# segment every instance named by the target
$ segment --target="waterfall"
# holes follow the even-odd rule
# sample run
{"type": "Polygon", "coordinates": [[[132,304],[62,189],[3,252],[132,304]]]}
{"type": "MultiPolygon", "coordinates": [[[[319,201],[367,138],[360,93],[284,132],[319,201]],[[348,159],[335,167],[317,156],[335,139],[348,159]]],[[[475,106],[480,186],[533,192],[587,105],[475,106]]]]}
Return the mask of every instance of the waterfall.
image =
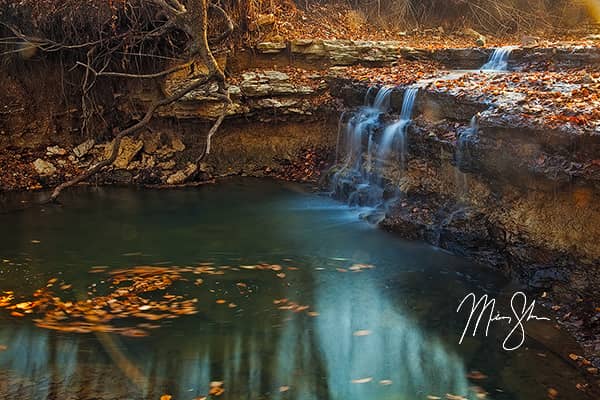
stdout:
{"type": "Polygon", "coordinates": [[[389,156],[396,151],[399,155],[402,169],[406,167],[406,160],[407,144],[406,135],[408,127],[412,118],[413,110],[419,87],[410,87],[405,90],[402,108],[399,120],[386,127],[383,134],[379,147],[379,159],[382,164],[391,157],[389,156]]]}
{"type": "Polygon", "coordinates": [[[457,139],[455,154],[455,174],[456,196],[458,200],[464,200],[468,192],[468,184],[467,175],[459,169],[463,166],[465,158],[465,153],[467,149],[468,143],[477,138],[478,128],[477,116],[473,116],[471,120],[469,128],[460,134],[457,139]]]}
{"type": "Polygon", "coordinates": [[[338,127],[336,145],[335,160],[335,164],[338,164],[339,160],[340,141],[343,128],[343,123],[345,116],[346,112],[342,112],[339,119],[338,123],[338,127]]]}
{"type": "Polygon", "coordinates": [[[505,47],[496,48],[491,55],[489,59],[481,68],[481,70],[486,71],[508,71],[508,63],[509,57],[514,48],[513,46],[507,46],[505,47]]]}
{"type": "Polygon", "coordinates": [[[386,161],[392,160],[392,155],[397,155],[402,169],[406,168],[407,139],[406,135],[419,89],[415,86],[407,88],[404,93],[402,108],[399,119],[384,128],[381,116],[390,110],[393,87],[381,87],[374,96],[371,87],[367,92],[365,99],[365,104],[352,114],[345,126],[345,131],[340,130],[341,143],[339,147],[343,148],[345,152],[342,165],[338,165],[338,171],[333,177],[334,193],[348,199],[349,205],[354,206],[358,205],[373,207],[381,209],[384,204],[384,188],[382,174],[382,169],[386,161]]]}

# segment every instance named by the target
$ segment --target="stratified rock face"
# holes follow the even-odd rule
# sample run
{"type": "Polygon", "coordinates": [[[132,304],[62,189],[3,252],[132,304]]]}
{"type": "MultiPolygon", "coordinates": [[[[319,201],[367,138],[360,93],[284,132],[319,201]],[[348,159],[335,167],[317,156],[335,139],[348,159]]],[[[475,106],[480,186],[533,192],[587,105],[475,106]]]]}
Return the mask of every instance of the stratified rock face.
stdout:
{"type": "MultiPolygon", "coordinates": [[[[297,39],[296,39],[289,42],[289,49],[292,56],[301,56],[310,59],[321,59],[325,60],[332,65],[352,65],[359,62],[380,64],[393,62],[399,58],[402,46],[399,42],[393,41],[364,41],[342,40],[297,39]]],[[[282,52],[288,48],[288,44],[281,42],[265,42],[257,44],[257,52],[264,54],[274,54],[282,52]]]]}
{"type": "MultiPolygon", "coordinates": [[[[228,89],[232,102],[228,107],[226,113],[227,117],[246,117],[251,116],[270,119],[274,115],[311,115],[317,107],[311,100],[326,90],[326,86],[318,74],[311,80],[300,82],[294,80],[284,72],[267,70],[259,72],[243,72],[239,78],[239,83],[229,86],[228,89]]],[[[180,119],[215,119],[223,113],[223,103],[209,94],[217,92],[217,85],[212,85],[203,89],[191,92],[181,100],[170,106],[159,109],[159,115],[166,117],[174,117],[180,119]]],[[[167,94],[173,92],[182,84],[181,80],[166,80],[164,89],[167,94]]]]}
{"type": "MultiPolygon", "coordinates": [[[[545,79],[539,97],[528,82],[537,84],[536,75],[509,75],[505,78],[493,75],[474,74],[449,83],[442,80],[424,82],[419,91],[411,124],[406,135],[407,151],[405,163],[385,162],[379,172],[385,193],[403,193],[395,208],[390,210],[382,225],[411,239],[418,238],[512,272],[535,288],[555,287],[559,293],[592,293],[600,283],[600,247],[596,243],[600,233],[600,135],[599,122],[594,116],[580,120],[564,111],[563,104],[568,103],[570,109],[577,109],[594,105],[594,96],[586,101],[586,92],[595,90],[596,81],[571,76],[567,91],[559,75],[545,79]],[[547,97],[567,99],[548,105],[547,97]],[[478,123],[475,132],[469,123],[473,115],[478,123]],[[509,82],[502,82],[504,90],[496,89],[500,78],[509,82]]],[[[364,104],[366,96],[374,97],[378,90],[368,92],[368,85],[339,78],[331,80],[331,92],[352,108],[364,104]]],[[[390,113],[379,116],[380,126],[369,132],[374,140],[372,154],[376,154],[386,124],[398,120],[405,88],[395,88],[390,93],[390,113]]],[[[337,193],[344,199],[358,187],[342,187],[337,193]]],[[[354,181],[350,173],[344,182],[351,185],[354,181]]]]}
{"type": "Polygon", "coordinates": [[[296,85],[292,83],[289,76],[285,73],[277,71],[266,71],[262,72],[248,72],[242,74],[242,80],[239,86],[242,95],[248,97],[262,97],[288,95],[296,95],[294,94],[308,95],[313,94],[314,90],[308,86],[296,85]]]}

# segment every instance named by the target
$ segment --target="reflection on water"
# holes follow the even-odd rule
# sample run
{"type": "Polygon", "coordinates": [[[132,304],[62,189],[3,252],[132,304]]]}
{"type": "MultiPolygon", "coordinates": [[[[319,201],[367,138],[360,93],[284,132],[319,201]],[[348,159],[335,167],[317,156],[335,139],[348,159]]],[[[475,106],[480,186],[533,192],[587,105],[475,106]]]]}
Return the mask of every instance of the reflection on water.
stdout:
{"type": "Polygon", "coordinates": [[[492,400],[544,398],[549,387],[556,388],[564,399],[582,399],[574,384],[583,380],[550,350],[567,348],[573,344],[552,326],[535,323],[529,329],[528,347],[509,354],[500,349],[502,331],[492,333],[489,338],[467,338],[462,345],[456,344],[464,322],[454,312],[462,296],[473,290],[499,296],[508,291],[507,282],[491,272],[422,244],[407,243],[358,221],[355,214],[329,199],[305,192],[301,186],[254,181],[233,181],[217,186],[181,191],[140,191],[120,189],[80,190],[65,199],[66,207],[54,206],[0,215],[0,260],[0,289],[28,295],[53,276],[70,283],[84,297],[92,284],[100,285],[107,275],[89,273],[91,266],[104,265],[114,268],[159,264],[190,266],[209,261],[216,265],[237,266],[264,262],[284,265],[285,278],[253,270],[228,270],[222,275],[205,277],[203,285],[195,286],[192,279],[176,283],[170,292],[198,300],[199,314],[161,322],[149,337],[131,338],[110,334],[73,334],[45,330],[34,326],[28,318],[17,319],[0,310],[0,344],[8,347],[0,353],[0,399],[157,399],[163,394],[171,394],[175,400],[206,395],[211,381],[224,381],[224,399],[426,399],[429,394],[443,398],[449,393],[473,399],[484,389],[492,400]],[[284,299],[308,306],[319,315],[280,309],[274,300],[284,299]],[[347,269],[354,263],[371,263],[375,268],[354,272],[347,269]],[[466,377],[469,371],[482,370],[489,378],[475,381],[466,377]],[[215,302],[219,298],[238,305],[233,309],[215,302]],[[240,292],[240,281],[249,288],[240,292]]]}

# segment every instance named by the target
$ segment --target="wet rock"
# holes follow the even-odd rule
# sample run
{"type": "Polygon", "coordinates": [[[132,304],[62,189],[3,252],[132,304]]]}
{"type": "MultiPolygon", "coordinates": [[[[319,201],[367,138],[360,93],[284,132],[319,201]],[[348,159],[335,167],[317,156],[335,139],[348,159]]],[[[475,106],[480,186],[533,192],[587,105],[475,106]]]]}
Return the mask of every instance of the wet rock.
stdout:
{"type": "Polygon", "coordinates": [[[183,183],[197,171],[197,166],[193,163],[188,163],[184,169],[176,172],[168,177],[166,183],[170,185],[179,184],[183,183]]]}
{"type": "Polygon", "coordinates": [[[532,288],[541,289],[548,289],[552,287],[556,282],[566,282],[568,279],[568,271],[564,269],[558,268],[544,268],[534,272],[528,283],[532,288]]]}
{"type": "Polygon", "coordinates": [[[88,139],[74,148],[73,151],[74,155],[78,158],[82,158],[83,157],[94,147],[95,143],[94,139],[88,139]]]}
{"type": "Polygon", "coordinates": [[[67,150],[64,149],[56,145],[54,146],[50,146],[46,148],[46,155],[51,156],[63,156],[67,154],[67,150]]]}
{"type": "MultiPolygon", "coordinates": [[[[137,154],[142,150],[144,141],[128,137],[124,137],[121,141],[117,157],[113,163],[114,166],[118,169],[125,169],[137,154]]],[[[112,141],[111,144],[105,148],[105,158],[108,158],[110,156],[110,152],[112,148],[112,141]]]]}
{"type": "Polygon", "coordinates": [[[45,177],[49,177],[54,175],[57,171],[56,167],[50,162],[38,158],[32,163],[34,168],[39,175],[45,177]]]}

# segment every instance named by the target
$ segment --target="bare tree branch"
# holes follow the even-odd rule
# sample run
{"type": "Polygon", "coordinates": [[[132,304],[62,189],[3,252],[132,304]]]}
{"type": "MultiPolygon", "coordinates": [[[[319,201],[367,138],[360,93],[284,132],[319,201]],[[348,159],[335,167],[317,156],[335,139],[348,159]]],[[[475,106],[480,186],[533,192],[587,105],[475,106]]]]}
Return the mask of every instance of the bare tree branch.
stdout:
{"type": "Polygon", "coordinates": [[[133,134],[141,130],[150,122],[153,115],[156,110],[161,107],[169,104],[181,98],[190,92],[198,88],[206,83],[210,80],[210,76],[198,80],[170,96],[154,102],[148,109],[142,119],[132,126],[118,133],[113,142],[111,148],[111,152],[108,158],[99,162],[82,174],[69,181],[62,183],[53,190],[48,202],[54,202],[63,190],[67,188],[75,185],[87,179],[105,167],[112,164],[117,159],[121,141],[125,136],[133,134]]]}

